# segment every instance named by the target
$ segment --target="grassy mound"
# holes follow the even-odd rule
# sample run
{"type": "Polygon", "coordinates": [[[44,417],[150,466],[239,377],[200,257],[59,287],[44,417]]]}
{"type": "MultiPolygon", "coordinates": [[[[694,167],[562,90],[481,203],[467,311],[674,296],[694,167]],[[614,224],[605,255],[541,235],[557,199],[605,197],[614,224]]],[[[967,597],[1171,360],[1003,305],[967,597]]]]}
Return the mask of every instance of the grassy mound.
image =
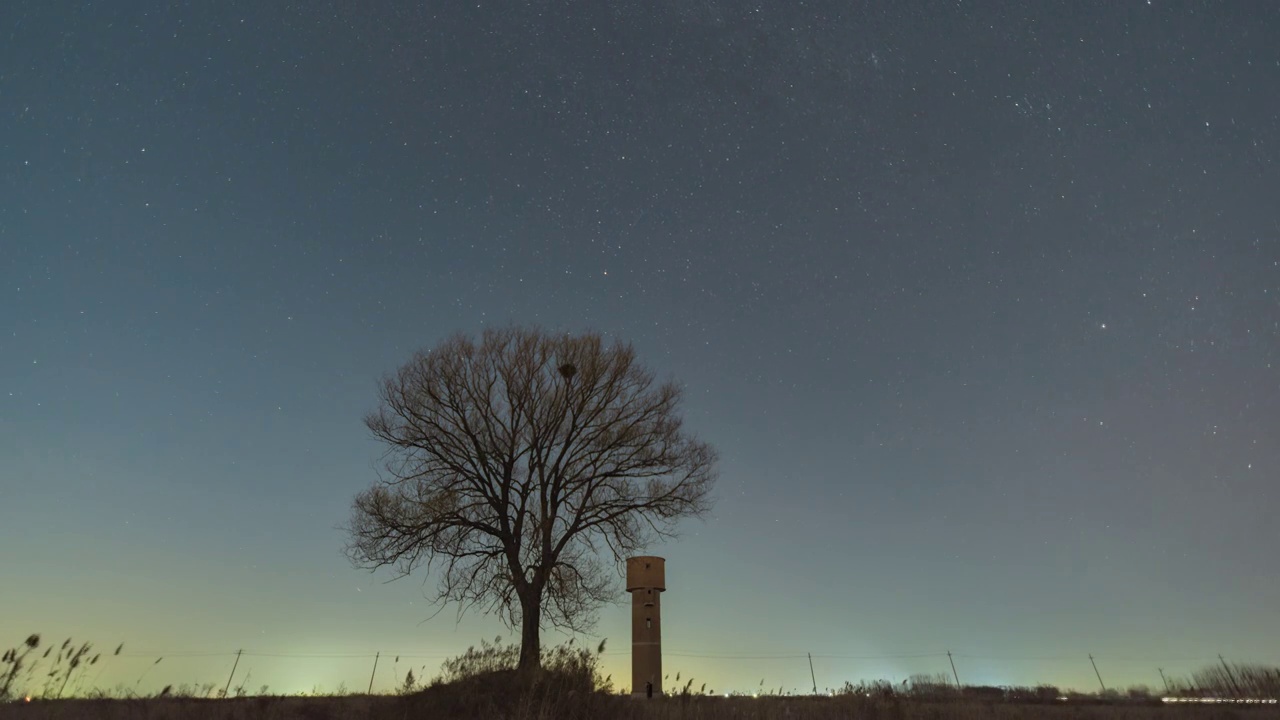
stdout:
{"type": "Polygon", "coordinates": [[[627,699],[598,688],[590,676],[558,669],[545,669],[532,678],[523,678],[515,670],[503,669],[470,675],[445,683],[437,683],[418,692],[401,697],[400,704],[407,717],[417,717],[508,719],[563,718],[567,720],[624,717],[628,709],[627,699]]]}

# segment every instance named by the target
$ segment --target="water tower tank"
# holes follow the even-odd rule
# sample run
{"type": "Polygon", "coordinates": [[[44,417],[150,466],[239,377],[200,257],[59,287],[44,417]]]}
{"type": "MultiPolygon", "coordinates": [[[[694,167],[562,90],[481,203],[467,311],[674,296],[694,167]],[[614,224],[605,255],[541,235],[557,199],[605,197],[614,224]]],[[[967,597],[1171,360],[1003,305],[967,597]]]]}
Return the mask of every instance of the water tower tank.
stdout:
{"type": "Polygon", "coordinates": [[[650,588],[660,591],[665,591],[665,558],[653,556],[639,556],[627,559],[627,591],[631,592],[638,589],[646,589],[650,588]]]}

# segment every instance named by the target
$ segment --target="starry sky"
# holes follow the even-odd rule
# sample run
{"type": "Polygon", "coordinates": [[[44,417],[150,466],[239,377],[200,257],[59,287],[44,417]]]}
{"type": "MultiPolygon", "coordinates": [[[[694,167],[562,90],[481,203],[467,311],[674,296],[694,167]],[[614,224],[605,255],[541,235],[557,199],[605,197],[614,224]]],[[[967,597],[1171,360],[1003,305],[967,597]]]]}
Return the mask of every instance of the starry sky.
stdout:
{"type": "MultiPolygon", "coordinates": [[[[375,690],[505,630],[496,620],[427,607],[420,581],[355,571],[340,554],[351,498],[373,480],[379,449],[363,426],[380,376],[452,333],[521,322],[567,332],[593,329],[634,344],[648,366],[686,386],[686,424],[722,453],[714,514],[653,552],[668,557],[664,666],[719,691],[810,687],[808,652],[820,685],[948,671],[948,649],[964,682],[1096,688],[1089,652],[1109,686],[1158,683],[1217,659],[1279,663],[1280,555],[1276,555],[1280,418],[1280,6],[1269,2],[736,2],[725,0],[302,3],[9,0],[0,12],[0,644],[12,645],[32,631],[126,648],[95,681],[153,691],[166,682],[223,682],[240,648],[239,682],[285,691],[363,687],[380,651],[375,690]]],[[[628,678],[629,609],[606,606],[590,642],[609,637],[606,671],[628,678]]]]}

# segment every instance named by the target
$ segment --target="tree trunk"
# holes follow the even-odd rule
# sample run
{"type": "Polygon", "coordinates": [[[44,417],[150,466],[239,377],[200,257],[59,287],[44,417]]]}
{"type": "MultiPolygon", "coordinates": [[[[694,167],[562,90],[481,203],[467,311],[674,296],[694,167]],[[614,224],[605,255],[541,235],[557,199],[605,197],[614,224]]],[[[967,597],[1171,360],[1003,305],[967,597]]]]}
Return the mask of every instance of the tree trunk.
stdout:
{"type": "Polygon", "coordinates": [[[522,678],[530,679],[536,676],[541,667],[540,638],[540,598],[535,600],[522,598],[522,626],[520,656],[518,668],[518,673],[522,678]]]}

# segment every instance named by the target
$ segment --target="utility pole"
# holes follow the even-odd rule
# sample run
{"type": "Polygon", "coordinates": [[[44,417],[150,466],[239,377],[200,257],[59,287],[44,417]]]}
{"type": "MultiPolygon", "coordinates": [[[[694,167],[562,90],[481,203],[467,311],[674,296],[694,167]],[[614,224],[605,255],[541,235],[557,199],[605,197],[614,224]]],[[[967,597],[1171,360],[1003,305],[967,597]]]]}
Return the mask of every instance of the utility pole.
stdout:
{"type": "Polygon", "coordinates": [[[376,675],[376,669],[380,655],[380,650],[375,655],[375,661],[373,665],[373,671],[372,671],[367,694],[371,694],[372,690],[372,686],[376,675]]]}
{"type": "Polygon", "coordinates": [[[808,653],[808,659],[811,672],[811,677],[813,684],[813,694],[817,694],[816,676],[814,672],[811,653],[808,653]]]}
{"type": "Polygon", "coordinates": [[[963,690],[960,682],[958,676],[952,655],[951,651],[949,649],[946,653],[953,671],[953,675],[955,679],[958,689],[963,690]]]}
{"type": "Polygon", "coordinates": [[[235,671],[238,666],[238,662],[241,656],[242,648],[236,652],[236,659],[224,690],[223,698],[228,698],[229,688],[235,671]]]}
{"type": "Polygon", "coordinates": [[[1224,660],[1222,655],[1219,652],[1218,657],[1225,670],[1237,697],[1241,697],[1242,693],[1238,684],[1237,683],[1231,670],[1224,660]]]}
{"type": "Polygon", "coordinates": [[[1106,693],[1106,687],[1103,681],[1099,672],[1092,654],[1089,654],[1089,658],[1099,682],[1103,692],[1106,693]]]}
{"type": "Polygon", "coordinates": [[[1169,684],[1166,677],[1163,672],[1163,668],[1157,668],[1162,680],[1167,694],[1171,692],[1169,684]]]}

